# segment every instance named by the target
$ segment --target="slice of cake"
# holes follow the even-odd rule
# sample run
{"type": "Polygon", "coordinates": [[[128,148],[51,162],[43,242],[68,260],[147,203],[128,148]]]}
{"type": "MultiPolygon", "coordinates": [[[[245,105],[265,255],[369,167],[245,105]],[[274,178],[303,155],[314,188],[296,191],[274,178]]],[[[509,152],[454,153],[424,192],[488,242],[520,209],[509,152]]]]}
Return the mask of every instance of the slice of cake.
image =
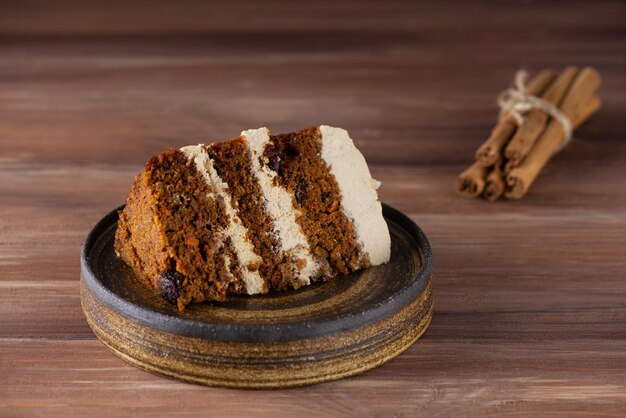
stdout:
{"type": "Polygon", "coordinates": [[[366,161],[344,129],[321,126],[287,134],[271,135],[266,128],[244,131],[237,139],[167,151],[149,160],[133,184],[124,209],[120,211],[115,243],[115,251],[134,271],[140,280],[159,291],[166,301],[177,304],[180,311],[189,303],[210,300],[223,301],[228,294],[257,294],[275,290],[296,289],[317,280],[330,278],[389,261],[390,237],[376,190],[380,183],[372,179],[366,161]]]}

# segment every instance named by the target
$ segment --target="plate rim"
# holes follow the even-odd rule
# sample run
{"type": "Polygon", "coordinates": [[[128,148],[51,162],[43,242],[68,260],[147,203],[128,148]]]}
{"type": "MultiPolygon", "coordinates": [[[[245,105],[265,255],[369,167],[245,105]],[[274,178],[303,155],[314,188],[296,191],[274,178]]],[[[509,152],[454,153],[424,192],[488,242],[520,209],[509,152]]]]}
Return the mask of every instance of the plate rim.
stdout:
{"type": "Polygon", "coordinates": [[[124,204],[110,212],[98,221],[88,234],[81,249],[81,277],[88,289],[107,306],[118,313],[134,321],[158,330],[184,336],[230,342],[259,342],[266,343],[281,342],[332,335],[371,324],[399,311],[418,297],[430,282],[432,274],[432,249],[426,236],[419,226],[402,212],[382,202],[384,219],[394,222],[414,239],[421,256],[421,267],[412,283],[365,310],[319,321],[304,321],[293,324],[244,324],[201,321],[193,318],[180,318],[139,306],[115,293],[104,285],[91,268],[90,252],[103,234],[118,221],[118,211],[124,209],[124,204]]]}

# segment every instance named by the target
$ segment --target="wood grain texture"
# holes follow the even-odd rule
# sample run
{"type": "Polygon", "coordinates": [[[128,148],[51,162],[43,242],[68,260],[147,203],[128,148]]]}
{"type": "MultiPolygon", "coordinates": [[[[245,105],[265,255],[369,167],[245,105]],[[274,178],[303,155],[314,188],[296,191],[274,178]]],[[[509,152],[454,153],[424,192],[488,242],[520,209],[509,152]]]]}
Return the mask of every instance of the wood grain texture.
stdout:
{"type": "Polygon", "coordinates": [[[417,416],[625,416],[626,407],[626,148],[623,110],[626,106],[626,5],[622,2],[408,2],[230,2],[220,5],[203,2],[84,2],[0,1],[0,416],[172,416],[176,411],[188,416],[417,416]],[[243,129],[265,125],[277,133],[320,123],[347,127],[372,166],[374,176],[383,181],[382,200],[410,215],[426,231],[434,251],[436,309],[431,325],[420,341],[390,363],[357,377],[301,389],[249,392],[207,388],[163,379],[129,366],[108,352],[93,336],[82,314],[79,299],[79,250],[86,234],[96,221],[123,201],[134,176],[148,157],[170,146],[229,137],[243,129]],[[493,126],[496,117],[495,94],[508,85],[516,69],[559,68],[572,64],[595,66],[603,76],[602,110],[576,132],[576,139],[547,166],[523,201],[489,203],[457,197],[451,185],[493,126]]]}

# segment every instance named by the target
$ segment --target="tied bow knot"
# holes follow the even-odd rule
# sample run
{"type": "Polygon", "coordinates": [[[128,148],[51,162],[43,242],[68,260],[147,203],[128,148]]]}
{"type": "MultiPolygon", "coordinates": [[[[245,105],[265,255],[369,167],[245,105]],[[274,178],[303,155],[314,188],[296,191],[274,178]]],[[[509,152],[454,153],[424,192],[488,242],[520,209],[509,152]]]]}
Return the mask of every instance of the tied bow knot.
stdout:
{"type": "Polygon", "coordinates": [[[570,119],[559,109],[551,103],[540,98],[527,93],[526,82],[528,75],[526,71],[521,70],[516,73],[514,81],[514,87],[503,91],[498,97],[497,103],[500,108],[499,119],[509,115],[513,118],[518,126],[522,126],[526,120],[525,115],[532,109],[537,108],[545,112],[561,124],[564,132],[564,140],[560,148],[564,148],[570,142],[572,135],[572,128],[570,119]]]}

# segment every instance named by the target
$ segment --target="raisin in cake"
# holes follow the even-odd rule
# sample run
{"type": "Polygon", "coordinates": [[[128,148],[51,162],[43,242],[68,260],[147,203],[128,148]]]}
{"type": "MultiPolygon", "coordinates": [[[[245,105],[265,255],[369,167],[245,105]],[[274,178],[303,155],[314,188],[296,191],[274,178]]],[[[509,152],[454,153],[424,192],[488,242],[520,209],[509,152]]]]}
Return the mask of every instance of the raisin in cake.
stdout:
{"type": "Polygon", "coordinates": [[[372,178],[364,158],[344,129],[321,126],[287,134],[271,135],[266,128],[245,131],[235,139],[204,145],[188,146],[178,150],[171,149],[149,160],[134,181],[124,208],[120,213],[115,243],[115,251],[134,271],[140,280],[159,291],[165,300],[176,304],[181,311],[189,303],[210,300],[223,301],[228,294],[258,294],[304,286],[315,280],[326,279],[389,261],[390,237],[376,190],[380,184],[372,178]]]}

